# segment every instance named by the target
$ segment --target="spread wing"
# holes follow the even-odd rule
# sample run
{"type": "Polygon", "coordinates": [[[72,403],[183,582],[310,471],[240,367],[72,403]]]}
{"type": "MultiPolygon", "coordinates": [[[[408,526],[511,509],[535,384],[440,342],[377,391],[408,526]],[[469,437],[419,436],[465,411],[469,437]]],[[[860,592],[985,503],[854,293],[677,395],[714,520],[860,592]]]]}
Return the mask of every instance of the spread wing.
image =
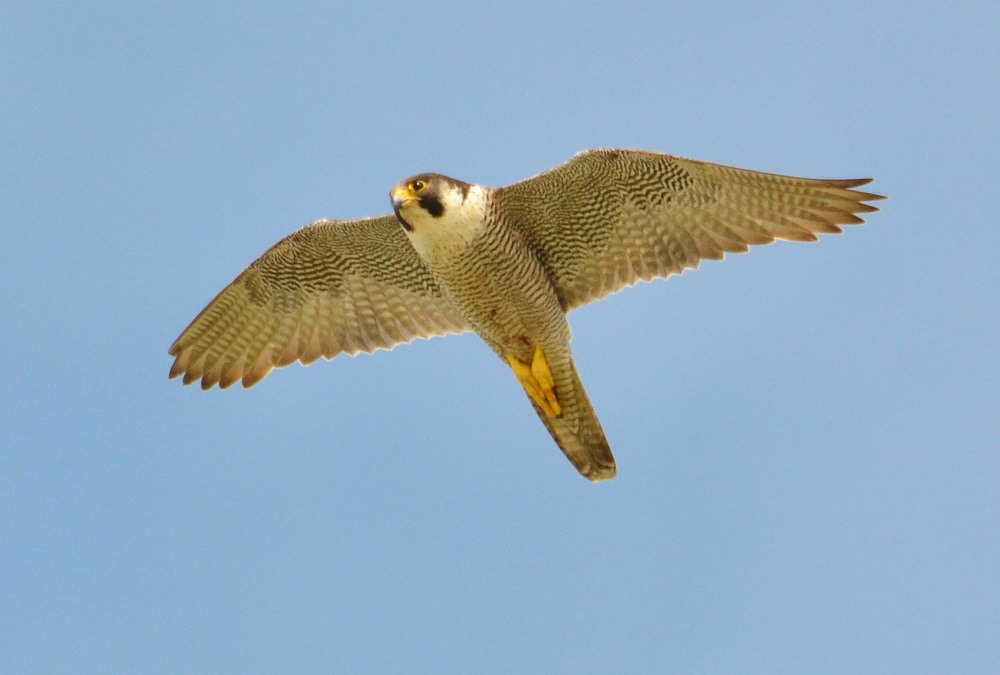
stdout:
{"type": "Polygon", "coordinates": [[[282,367],[298,360],[307,365],[322,355],[329,359],[342,352],[355,353],[386,349],[413,339],[469,330],[468,324],[442,292],[413,249],[393,215],[349,221],[321,220],[305,227],[274,245],[236,278],[190,324],[168,350],[176,358],[169,376],[182,376],[185,385],[199,379],[204,390],[218,383],[224,389],[240,379],[244,387],[252,386],[275,367],[282,367]]]}
{"type": "Polygon", "coordinates": [[[697,267],[701,259],[722,259],[726,252],[745,252],[751,244],[766,244],[778,239],[814,241],[819,233],[841,233],[840,225],[864,222],[856,214],[878,210],[865,202],[884,197],[851,189],[869,183],[870,179],[827,180],[792,177],[753,171],[650,152],[623,150],[593,150],[580,153],[568,162],[550,171],[497,190],[497,199],[514,226],[521,227],[543,260],[568,311],[641,281],[681,273],[684,269],[697,267]]]}

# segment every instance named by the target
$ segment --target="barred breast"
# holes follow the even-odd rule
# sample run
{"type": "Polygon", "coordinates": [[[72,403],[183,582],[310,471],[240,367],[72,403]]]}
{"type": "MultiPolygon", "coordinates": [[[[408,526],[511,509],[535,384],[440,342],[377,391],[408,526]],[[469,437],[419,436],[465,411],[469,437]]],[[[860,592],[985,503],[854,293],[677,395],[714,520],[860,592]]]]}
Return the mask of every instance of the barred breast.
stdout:
{"type": "Polygon", "coordinates": [[[570,331],[563,309],[546,270],[520,230],[511,226],[491,213],[484,228],[464,251],[445,260],[435,261],[429,265],[433,274],[452,301],[476,332],[502,357],[512,355],[523,361],[530,362],[535,345],[542,346],[551,356],[568,351],[570,331]]]}

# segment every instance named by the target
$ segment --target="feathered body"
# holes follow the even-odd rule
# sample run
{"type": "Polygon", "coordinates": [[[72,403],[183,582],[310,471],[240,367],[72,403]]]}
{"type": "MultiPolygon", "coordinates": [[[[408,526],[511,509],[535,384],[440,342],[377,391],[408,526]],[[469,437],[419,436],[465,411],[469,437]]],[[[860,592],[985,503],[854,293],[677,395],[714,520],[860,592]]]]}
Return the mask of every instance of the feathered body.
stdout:
{"type": "Polygon", "coordinates": [[[856,214],[877,210],[866,202],[882,197],[854,189],[869,180],[824,180],[775,175],[643,151],[599,150],[582,152],[561,167],[496,190],[435,174],[421,174],[401,182],[391,193],[395,215],[351,221],[319,221],[277,243],[212,301],[173,344],[170,351],[176,358],[170,376],[184,375],[185,384],[200,379],[203,387],[254,384],[273,367],[349,352],[372,351],[421,337],[474,330],[512,368],[539,416],[566,455],[582,474],[595,481],[615,476],[616,468],[609,446],[573,363],[566,312],[637,282],[678,273],[708,260],[777,240],[814,241],[819,233],[840,233],[840,225],[864,222],[856,214]]]}
{"type": "Polygon", "coordinates": [[[498,207],[496,190],[471,185],[437,174],[425,174],[406,180],[393,192],[398,216],[406,225],[407,236],[444,292],[472,327],[502,359],[531,363],[537,349],[541,349],[551,370],[560,411],[558,415],[549,414],[529,395],[536,412],[566,456],[581,473],[594,480],[614,477],[616,469],[610,447],[577,373],[570,349],[571,333],[564,306],[542,262],[523,229],[498,207]],[[437,208],[426,208],[416,194],[408,204],[405,194],[413,184],[424,185],[423,192],[443,207],[436,217],[437,208]]]}

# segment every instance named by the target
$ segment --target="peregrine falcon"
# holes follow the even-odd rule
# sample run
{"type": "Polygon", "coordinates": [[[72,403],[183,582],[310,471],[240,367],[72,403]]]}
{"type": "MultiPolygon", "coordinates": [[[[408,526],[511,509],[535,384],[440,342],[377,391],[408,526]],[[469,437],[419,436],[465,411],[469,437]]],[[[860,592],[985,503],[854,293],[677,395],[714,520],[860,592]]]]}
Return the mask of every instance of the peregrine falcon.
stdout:
{"type": "Polygon", "coordinates": [[[415,339],[474,330],[513,372],[551,436],[578,471],[593,482],[615,477],[617,464],[576,369],[571,352],[567,312],[633,284],[697,268],[701,259],[715,259],[778,239],[813,242],[820,233],[841,233],[839,225],[863,223],[858,214],[878,210],[867,203],[884,197],[855,189],[871,179],[810,179],[759,172],[646,151],[605,149],[581,152],[559,167],[502,188],[489,188],[428,172],[401,181],[390,193],[394,214],[354,220],[318,220],[281,240],[250,265],[195,318],[168,350],[175,359],[169,377],[183,376],[185,385],[200,379],[202,388],[254,385],[276,367],[391,347],[415,339]]]}

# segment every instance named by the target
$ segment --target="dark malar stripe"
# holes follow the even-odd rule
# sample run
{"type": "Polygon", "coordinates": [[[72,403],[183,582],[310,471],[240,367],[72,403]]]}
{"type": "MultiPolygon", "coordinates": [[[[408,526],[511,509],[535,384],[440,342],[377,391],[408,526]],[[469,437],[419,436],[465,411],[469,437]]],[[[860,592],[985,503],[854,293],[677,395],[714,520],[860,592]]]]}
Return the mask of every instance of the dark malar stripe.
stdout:
{"type": "Polygon", "coordinates": [[[433,217],[438,218],[442,216],[444,211],[444,208],[442,203],[438,197],[434,195],[428,195],[419,197],[419,204],[433,217]]]}

